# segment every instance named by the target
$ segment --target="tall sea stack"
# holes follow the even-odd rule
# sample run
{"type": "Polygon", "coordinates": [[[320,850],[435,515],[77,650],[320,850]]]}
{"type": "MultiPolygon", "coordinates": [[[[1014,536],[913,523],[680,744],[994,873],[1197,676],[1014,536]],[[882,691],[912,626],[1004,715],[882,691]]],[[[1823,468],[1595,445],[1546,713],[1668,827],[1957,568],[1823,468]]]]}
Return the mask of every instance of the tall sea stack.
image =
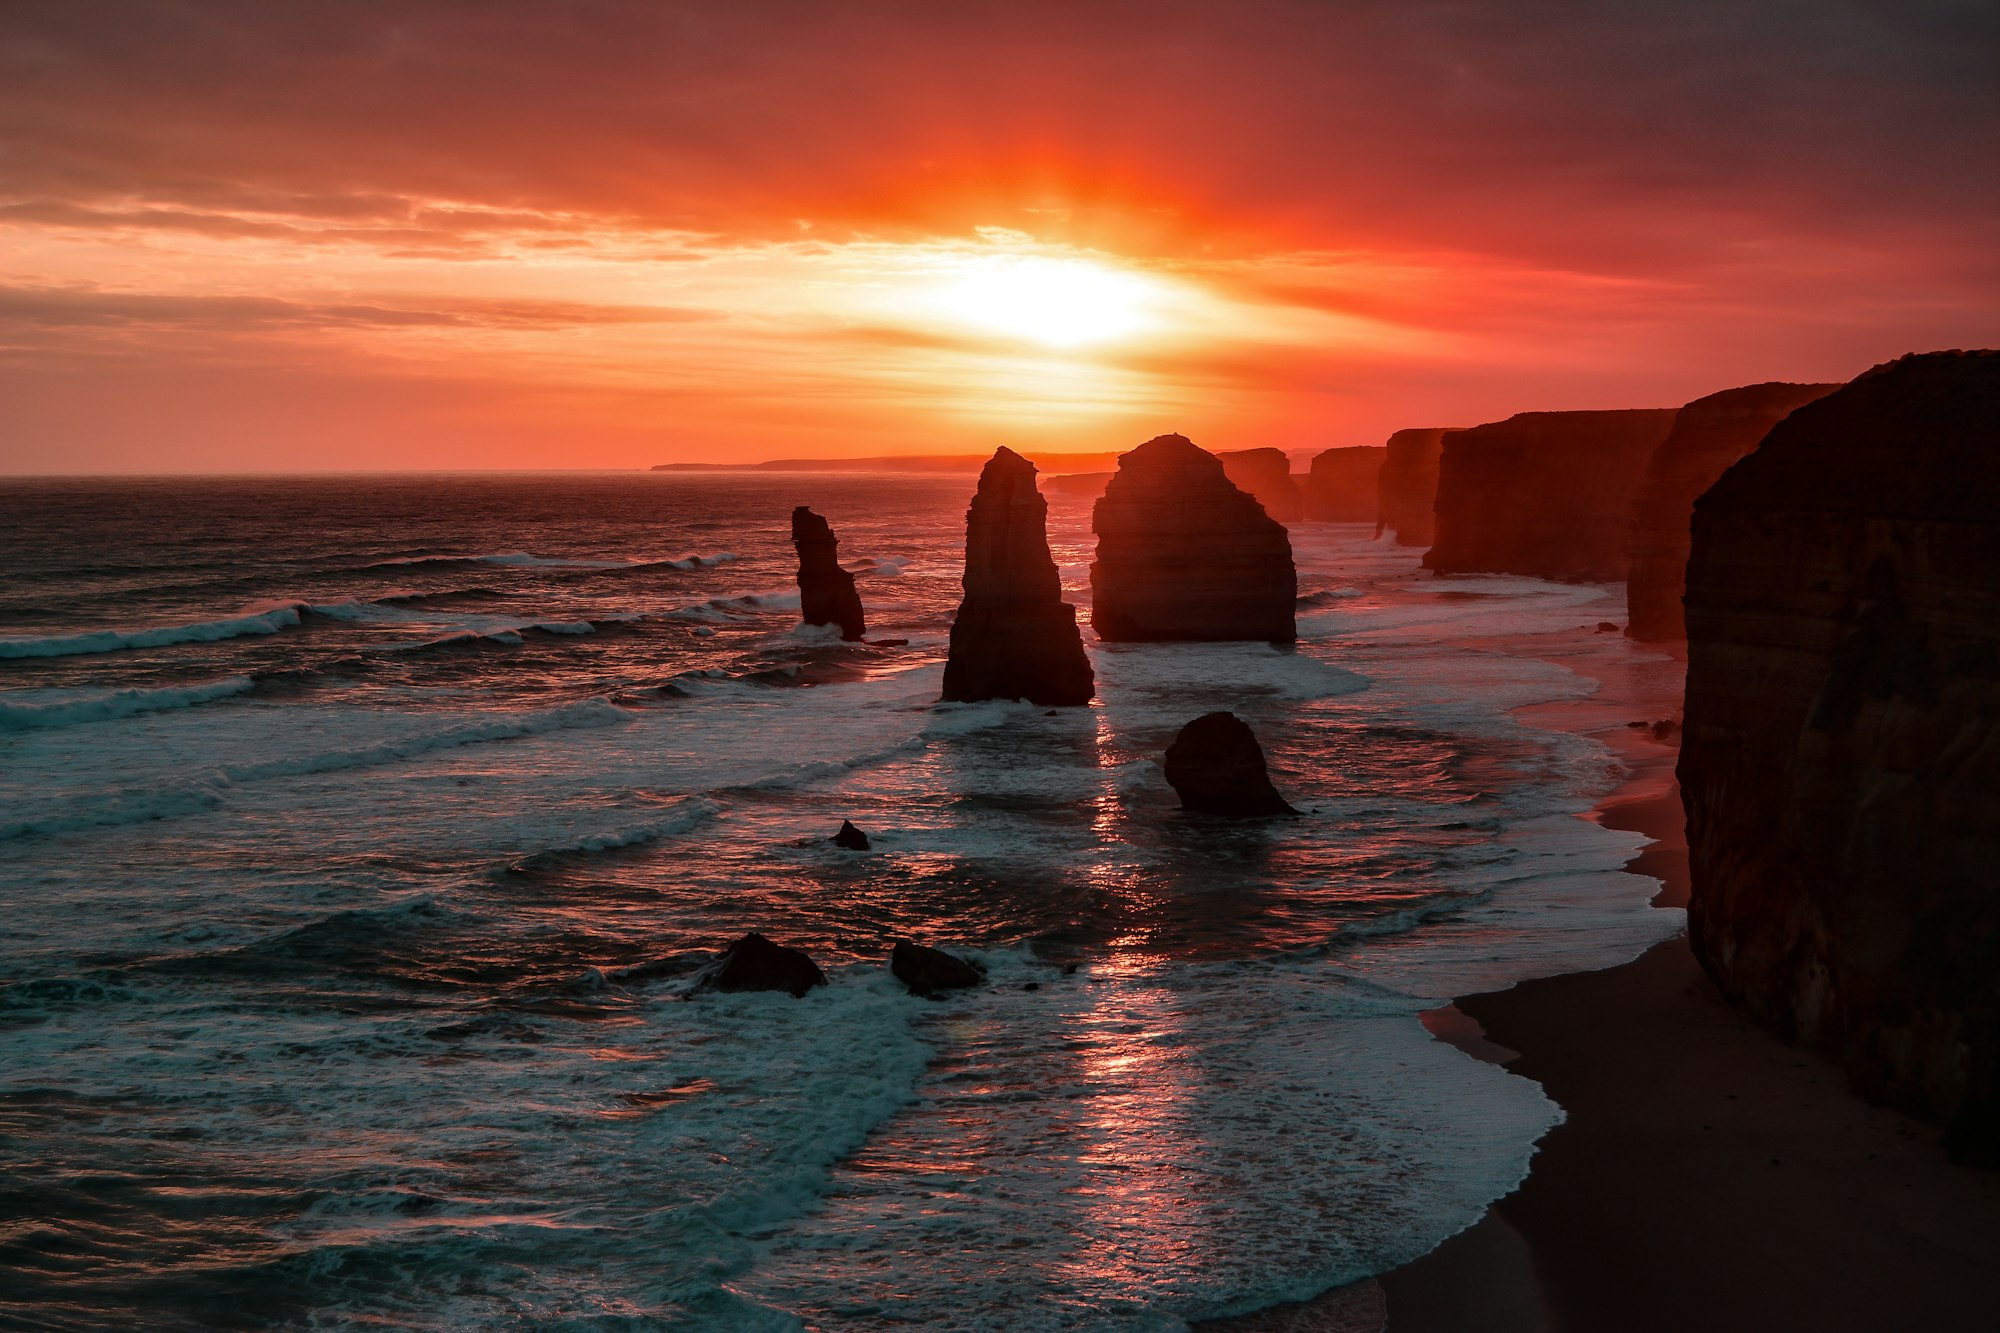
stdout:
{"type": "Polygon", "coordinates": [[[1430,547],[1434,539],[1434,515],[1443,438],[1449,431],[1445,428],[1413,428],[1393,432],[1386,445],[1385,457],[1377,479],[1379,506],[1376,518],[1378,537],[1385,530],[1394,530],[1398,546],[1430,547]]]}
{"type": "Polygon", "coordinates": [[[864,611],[852,575],[840,567],[837,560],[837,540],[826,519],[801,505],[792,512],[792,541],[799,555],[798,584],[801,591],[801,617],[806,625],[839,624],[843,640],[858,641],[865,635],[864,611]]]}
{"type": "Polygon", "coordinates": [[[2000,351],[1905,356],[1790,414],[1695,503],[1686,602],[1689,660],[1680,780],[1686,801],[1691,862],[1690,942],[1705,968],[1732,1000],[1778,1031],[1841,1061],[1862,1093],[1947,1122],[1946,1145],[1960,1158],[2000,1166],[2000,351]]]}
{"type": "Polygon", "coordinates": [[[1686,637],[1681,603],[1690,543],[1690,521],[1695,500],[1733,463],[1754,449],[1771,427],[1797,407],[1830,393],[1840,385],[1772,382],[1723,391],[1692,401],[1679,410],[1671,431],[1652,456],[1633,506],[1628,582],[1629,636],[1642,641],[1670,641],[1686,637]]]}
{"type": "Polygon", "coordinates": [[[1003,446],[985,466],[968,512],[963,598],[952,627],[942,698],[949,703],[996,699],[1025,699],[1044,706],[1087,705],[1094,694],[1094,675],[1082,645],[1073,607],[1063,601],[1060,581],[1046,539],[1046,502],[1037,489],[1035,465],[1003,446]]]}
{"type": "Polygon", "coordinates": [[[1269,517],[1287,525],[1304,517],[1304,501],[1302,493],[1290,470],[1290,459],[1281,449],[1266,447],[1246,450],[1217,452],[1214,456],[1221,461],[1225,474],[1233,484],[1256,499],[1269,517]]]}
{"type": "Polygon", "coordinates": [[[1334,522],[1375,522],[1377,517],[1379,476],[1386,460],[1387,450],[1384,446],[1358,446],[1324,450],[1313,457],[1305,485],[1305,517],[1311,521],[1334,522]]]}
{"type": "Polygon", "coordinates": [[[1227,640],[1294,641],[1296,577],[1287,530],[1226,478],[1221,461],[1178,434],[1158,437],[1121,456],[1118,470],[1094,508],[1093,526],[1099,540],[1092,570],[1093,624],[1099,637],[1108,641],[1227,640]]]}
{"type": "Polygon", "coordinates": [[[1677,409],[1527,413],[1443,436],[1432,545],[1424,566],[1441,573],[1510,573],[1571,582],[1616,581],[1626,578],[1632,502],[1650,459],[1672,426],[1677,409]]]}

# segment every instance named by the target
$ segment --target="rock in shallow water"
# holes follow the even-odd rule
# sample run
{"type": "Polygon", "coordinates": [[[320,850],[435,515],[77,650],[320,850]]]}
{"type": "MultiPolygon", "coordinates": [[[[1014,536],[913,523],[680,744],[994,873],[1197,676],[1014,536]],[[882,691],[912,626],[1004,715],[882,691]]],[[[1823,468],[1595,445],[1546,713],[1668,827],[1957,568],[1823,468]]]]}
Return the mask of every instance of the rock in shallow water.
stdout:
{"type": "Polygon", "coordinates": [[[870,850],[871,843],[867,834],[860,830],[849,821],[843,820],[842,824],[831,840],[835,845],[845,849],[863,851],[870,850]]]}
{"type": "Polygon", "coordinates": [[[799,556],[798,583],[800,588],[802,621],[808,625],[839,625],[844,641],[861,641],[865,632],[864,614],[852,574],[841,568],[837,559],[837,540],[826,519],[801,505],[792,511],[792,540],[799,556]]]}
{"type": "Polygon", "coordinates": [[[1164,756],[1165,777],[1181,798],[1183,808],[1192,812],[1241,817],[1254,817],[1297,814],[1271,784],[1261,746],[1250,727],[1230,712],[1220,711],[1203,715],[1184,726],[1164,756]]]}
{"type": "Polygon", "coordinates": [[[810,989],[827,984],[823,971],[802,951],[779,945],[759,933],[750,932],[733,944],[699,976],[689,991],[690,996],[709,992],[784,991],[801,998],[810,989]]]}
{"type": "Polygon", "coordinates": [[[985,970],[977,964],[940,950],[905,941],[894,944],[890,962],[891,973],[904,983],[912,994],[928,997],[940,991],[967,988],[981,984],[985,978],[985,970]]]}

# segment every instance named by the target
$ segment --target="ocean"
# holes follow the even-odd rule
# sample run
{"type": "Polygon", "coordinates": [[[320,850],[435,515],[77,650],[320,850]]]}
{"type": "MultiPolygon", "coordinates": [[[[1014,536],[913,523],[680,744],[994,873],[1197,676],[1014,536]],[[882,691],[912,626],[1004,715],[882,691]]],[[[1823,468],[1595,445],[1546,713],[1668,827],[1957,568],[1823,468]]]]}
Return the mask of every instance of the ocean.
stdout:
{"type": "MultiPolygon", "coordinates": [[[[1681,924],[1623,864],[1642,840],[1580,817],[1622,776],[1613,752],[1590,736],[1529,726],[1514,709],[1591,696],[1598,673],[1675,670],[1594,624],[1623,619],[1621,589],[1500,577],[1435,578],[1361,525],[1298,525],[1299,644],[1101,645],[1084,632],[1100,683],[1093,708],[937,704],[972,478],[882,474],[551,474],[0,481],[0,1231],[0,1326],[49,1329],[1158,1330],[1306,1296],[1407,1262],[1469,1224],[1524,1176],[1534,1142],[1562,1115],[1536,1085],[1429,1038],[1417,1015],[1455,995],[1628,959],[1681,924]],[[1181,815],[1158,760],[1181,723],[1223,707],[1252,723],[1299,818],[1243,826],[1181,815]],[[880,647],[800,627],[787,518],[798,503],[830,518],[880,647]],[[749,929],[810,952],[832,983],[806,995],[684,995],[695,970],[749,929]],[[937,1003],[907,996],[884,962],[902,937],[978,957],[991,984],[937,1003]],[[863,854],[827,842],[844,818],[875,840],[863,854]]],[[[1070,600],[1088,613],[1089,505],[1053,496],[1049,532],[1070,600]]]]}

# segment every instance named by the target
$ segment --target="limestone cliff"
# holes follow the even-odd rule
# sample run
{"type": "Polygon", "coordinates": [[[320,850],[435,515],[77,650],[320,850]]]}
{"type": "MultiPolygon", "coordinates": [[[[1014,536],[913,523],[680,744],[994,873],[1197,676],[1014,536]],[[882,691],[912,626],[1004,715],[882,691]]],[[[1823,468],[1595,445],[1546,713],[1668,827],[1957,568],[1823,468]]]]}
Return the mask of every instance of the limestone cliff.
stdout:
{"type": "Polygon", "coordinates": [[[1754,449],[1771,427],[1796,408],[1832,392],[1838,384],[1798,384],[1774,382],[1727,390],[1692,401],[1680,409],[1670,432],[1651,458],[1633,506],[1628,580],[1629,636],[1644,641],[1669,641],[1685,637],[1681,600],[1683,594],[1694,501],[1734,462],[1754,449]]]}
{"type": "Polygon", "coordinates": [[[1947,1142],[1960,1157],[2000,1164],[2000,351],[1907,356],[1791,413],[1695,503],[1686,602],[1689,655],[1684,745],[1678,768],[1688,813],[1692,879],[1690,941],[1725,993],[1767,1024],[1842,1061],[1862,1092],[1948,1121],[1947,1142]]]}
{"type": "Polygon", "coordinates": [[[1504,421],[1446,433],[1442,438],[1434,538],[1424,566],[1444,573],[1512,573],[1565,581],[1617,581],[1626,577],[1631,505],[1649,460],[1672,426],[1675,409],[1521,413],[1504,421]]]}
{"type": "Polygon", "coordinates": [[[1300,488],[1291,473],[1289,457],[1276,447],[1246,450],[1217,452],[1214,456],[1220,460],[1225,474],[1234,485],[1254,497],[1271,518],[1286,524],[1298,521],[1304,516],[1304,502],[1300,488]]]}
{"type": "Polygon", "coordinates": [[[1306,518],[1313,521],[1334,522],[1375,522],[1379,508],[1378,478],[1387,458],[1386,446],[1359,446],[1324,450],[1313,457],[1304,485],[1306,518]]]}
{"type": "Polygon", "coordinates": [[[1434,539],[1434,509],[1445,428],[1412,428],[1393,432],[1385,447],[1385,457],[1377,480],[1379,507],[1376,519],[1378,537],[1385,530],[1394,530],[1398,546],[1429,547],[1434,539]]]}
{"type": "Polygon", "coordinates": [[[837,563],[837,540],[826,519],[804,505],[794,508],[791,522],[792,540],[799,557],[797,579],[801,594],[801,618],[806,625],[839,625],[843,640],[856,641],[863,638],[865,631],[864,611],[852,576],[837,563]]]}
{"type": "Polygon", "coordinates": [[[1296,575],[1286,528],[1266,514],[1256,500],[1231,484],[1219,460],[1180,435],[1155,438],[1121,457],[1119,469],[1096,504],[1092,523],[1099,540],[1092,570],[1094,626],[1100,638],[1113,641],[1210,640],[1293,641],[1296,575]]]}
{"type": "Polygon", "coordinates": [[[1047,504],[1037,489],[1035,465],[1003,446],[985,466],[968,512],[963,598],[952,627],[942,696],[945,701],[966,702],[993,699],[1024,699],[1047,706],[1087,705],[1094,694],[1094,675],[1082,645],[1074,609],[1062,600],[1060,580],[1045,537],[1047,504]]]}

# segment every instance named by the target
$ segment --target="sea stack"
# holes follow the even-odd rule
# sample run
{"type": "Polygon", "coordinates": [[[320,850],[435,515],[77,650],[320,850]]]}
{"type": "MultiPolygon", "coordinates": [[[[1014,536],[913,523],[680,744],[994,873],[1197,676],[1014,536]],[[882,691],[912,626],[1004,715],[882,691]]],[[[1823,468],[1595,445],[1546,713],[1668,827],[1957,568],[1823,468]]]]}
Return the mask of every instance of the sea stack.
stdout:
{"type": "Polygon", "coordinates": [[[1093,528],[1099,539],[1092,569],[1093,624],[1099,637],[1108,641],[1233,640],[1294,641],[1296,576],[1287,529],[1228,479],[1218,459],[1178,434],[1158,437],[1121,456],[1119,469],[1094,507],[1093,528]]]}
{"type": "Polygon", "coordinates": [[[1905,356],[1791,413],[1695,503],[1686,599],[1688,666],[1684,741],[1678,770],[1687,809],[1691,865],[1690,943],[1725,995],[1766,1024],[1842,1063],[1861,1093],[1946,1122],[1946,1147],[1961,1160],[2000,1164],[2000,447],[2000,351],[1905,356]]]}
{"type": "Polygon", "coordinates": [[[1377,537],[1386,530],[1395,532],[1397,546],[1429,547],[1434,539],[1434,516],[1443,438],[1449,431],[1445,428],[1411,428],[1392,433],[1385,447],[1385,456],[1378,478],[1377,537]]]}
{"type": "Polygon", "coordinates": [[[1628,580],[1629,636],[1649,643],[1685,638],[1682,604],[1694,501],[1732,464],[1756,448],[1770,428],[1796,408],[1834,391],[1839,384],[1800,384],[1773,382],[1722,391],[1690,402],[1679,410],[1670,433],[1653,454],[1633,506],[1628,580]]]}
{"type": "Polygon", "coordinates": [[[1035,465],[1003,446],[984,467],[968,513],[963,598],[952,627],[942,697],[947,703],[1020,698],[1045,706],[1087,705],[1094,694],[1094,676],[1083,647],[1073,608],[1062,600],[1060,581],[1046,538],[1046,502],[1037,489],[1035,465]]]}
{"type": "Polygon", "coordinates": [[[1229,711],[1204,714],[1185,725],[1164,754],[1165,777],[1181,799],[1183,808],[1191,812],[1236,817],[1261,817],[1297,814],[1270,782],[1262,748],[1249,726],[1229,711]]]}
{"type": "Polygon", "coordinates": [[[1632,503],[1647,464],[1673,424],[1677,409],[1521,413],[1504,421],[1446,433],[1442,438],[1433,540],[1423,564],[1440,573],[1509,573],[1570,582],[1618,581],[1626,578],[1632,503]]]}
{"type": "Polygon", "coordinates": [[[1221,461],[1225,475],[1236,486],[1256,499],[1268,516],[1284,524],[1300,521],[1305,515],[1305,503],[1301,490],[1291,472],[1289,458],[1281,449],[1267,447],[1256,449],[1218,452],[1215,456],[1221,461]]]}
{"type": "Polygon", "coordinates": [[[792,510],[792,540],[799,556],[798,581],[801,594],[802,619],[806,625],[839,625],[843,640],[856,641],[863,639],[865,628],[863,609],[852,575],[840,567],[837,560],[837,540],[826,519],[802,505],[792,510]]]}
{"type": "Polygon", "coordinates": [[[1329,449],[1314,456],[1304,485],[1306,518],[1311,521],[1332,522],[1375,522],[1378,514],[1378,480],[1388,452],[1384,446],[1357,446],[1329,449]]]}

